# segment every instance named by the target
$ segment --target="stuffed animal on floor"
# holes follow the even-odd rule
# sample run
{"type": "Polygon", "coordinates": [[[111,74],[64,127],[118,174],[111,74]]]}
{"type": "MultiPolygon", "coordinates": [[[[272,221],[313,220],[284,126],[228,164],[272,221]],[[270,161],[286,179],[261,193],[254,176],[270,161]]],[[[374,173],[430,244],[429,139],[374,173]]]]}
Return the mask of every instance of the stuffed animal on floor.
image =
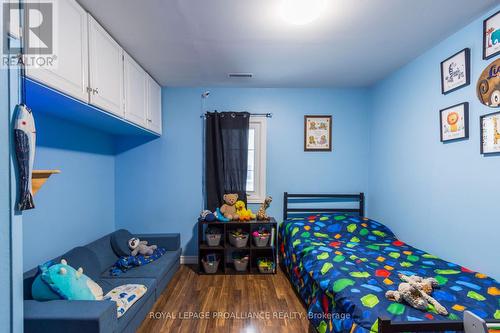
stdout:
{"type": "Polygon", "coordinates": [[[238,220],[239,216],[236,211],[235,203],[237,202],[238,198],[238,194],[232,193],[234,194],[225,194],[223,197],[224,203],[221,207],[220,210],[223,215],[227,218],[231,220],[238,220]]]}
{"type": "Polygon", "coordinates": [[[239,215],[239,220],[242,221],[249,221],[256,218],[256,215],[252,213],[253,212],[249,209],[247,209],[245,208],[245,204],[243,201],[239,200],[235,203],[235,205],[237,214],[239,215]]]}
{"type": "Polygon", "coordinates": [[[148,247],[148,242],[146,241],[142,241],[138,238],[134,237],[135,238],[131,238],[128,242],[128,245],[131,251],[131,255],[134,256],[139,255],[137,254],[148,256],[152,255],[154,251],[154,250],[158,249],[156,245],[149,245],[148,247]]]}
{"type": "Polygon", "coordinates": [[[385,295],[388,300],[402,303],[404,301],[414,308],[425,311],[427,310],[429,303],[433,305],[437,312],[442,315],[448,315],[447,309],[440,304],[440,303],[430,296],[434,287],[438,286],[437,280],[433,278],[423,278],[415,275],[411,276],[407,276],[402,274],[398,275],[403,282],[398,286],[398,291],[391,290],[387,291],[385,295]]]}
{"type": "Polygon", "coordinates": [[[272,198],[271,196],[267,196],[262,204],[259,209],[256,216],[257,218],[257,220],[269,220],[269,217],[266,212],[266,209],[269,208],[271,201],[272,203],[272,198]]]}

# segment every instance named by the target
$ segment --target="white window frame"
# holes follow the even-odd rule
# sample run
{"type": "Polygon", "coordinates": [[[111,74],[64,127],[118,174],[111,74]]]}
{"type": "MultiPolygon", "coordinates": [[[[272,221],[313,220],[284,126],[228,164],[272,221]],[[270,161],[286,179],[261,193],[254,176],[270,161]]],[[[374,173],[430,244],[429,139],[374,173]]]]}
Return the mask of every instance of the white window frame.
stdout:
{"type": "Polygon", "coordinates": [[[250,117],[250,128],[255,130],[254,144],[255,146],[254,177],[254,191],[251,192],[247,192],[247,203],[261,203],[264,201],[266,194],[266,180],[267,138],[267,119],[264,117],[250,117]]]}

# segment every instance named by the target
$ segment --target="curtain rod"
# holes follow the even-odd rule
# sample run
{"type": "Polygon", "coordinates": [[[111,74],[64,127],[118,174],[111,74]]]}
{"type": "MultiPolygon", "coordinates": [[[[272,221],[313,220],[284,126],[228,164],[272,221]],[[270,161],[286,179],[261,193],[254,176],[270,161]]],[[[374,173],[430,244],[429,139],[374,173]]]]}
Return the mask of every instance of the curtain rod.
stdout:
{"type": "MultiPolygon", "coordinates": [[[[257,117],[261,117],[272,118],[273,114],[271,113],[250,113],[250,116],[257,117]]],[[[199,116],[201,117],[199,118],[202,118],[206,119],[206,115],[204,114],[199,116]]]]}

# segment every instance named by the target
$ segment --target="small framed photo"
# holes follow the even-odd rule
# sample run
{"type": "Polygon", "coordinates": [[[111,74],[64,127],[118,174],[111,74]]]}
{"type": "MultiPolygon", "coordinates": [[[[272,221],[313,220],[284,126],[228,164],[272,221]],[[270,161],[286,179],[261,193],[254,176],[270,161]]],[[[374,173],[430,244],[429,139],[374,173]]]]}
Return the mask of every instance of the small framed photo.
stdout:
{"type": "Polygon", "coordinates": [[[318,115],[305,115],[304,118],[304,151],[332,151],[332,116],[318,115]]]}
{"type": "Polygon", "coordinates": [[[468,102],[463,103],[459,104],[440,110],[440,114],[441,142],[447,142],[460,139],[464,139],[469,137],[469,106],[468,102]]]}
{"type": "Polygon", "coordinates": [[[500,54],[500,11],[496,12],[496,13],[484,20],[483,25],[483,60],[489,59],[499,54],[500,54]]]}
{"type": "Polygon", "coordinates": [[[480,117],[481,131],[481,154],[489,154],[500,153],[500,111],[495,113],[488,114],[480,117]]]}
{"type": "Polygon", "coordinates": [[[447,94],[451,92],[466,86],[470,84],[470,48],[465,48],[452,56],[441,62],[441,90],[442,94],[447,94]]]}

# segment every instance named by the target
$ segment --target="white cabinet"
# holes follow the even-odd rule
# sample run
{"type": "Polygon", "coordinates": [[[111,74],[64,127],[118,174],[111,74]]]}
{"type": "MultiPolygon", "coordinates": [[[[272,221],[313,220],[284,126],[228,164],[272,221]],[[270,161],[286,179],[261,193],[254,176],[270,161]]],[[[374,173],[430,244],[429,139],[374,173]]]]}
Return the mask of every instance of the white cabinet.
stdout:
{"type": "Polygon", "coordinates": [[[119,44],[89,15],[89,63],[90,83],[89,81],[90,91],[90,104],[96,106],[121,117],[124,117],[124,86],[123,63],[123,51],[119,44]]]}
{"type": "Polygon", "coordinates": [[[26,71],[26,75],[35,80],[52,87],[62,92],[88,103],[88,94],[87,90],[88,82],[88,58],[87,25],[87,13],[73,0],[58,1],[54,9],[55,22],[57,22],[58,35],[54,45],[54,53],[57,57],[54,62],[54,66],[47,66],[36,68],[31,66],[27,66],[26,71]]]}
{"type": "Polygon", "coordinates": [[[146,127],[147,101],[147,74],[126,52],[124,55],[124,80],[125,102],[125,119],[143,127],[146,127]]]}
{"type": "Polygon", "coordinates": [[[162,95],[161,88],[154,79],[147,75],[147,124],[147,128],[156,133],[161,134],[162,132],[162,95]]]}

